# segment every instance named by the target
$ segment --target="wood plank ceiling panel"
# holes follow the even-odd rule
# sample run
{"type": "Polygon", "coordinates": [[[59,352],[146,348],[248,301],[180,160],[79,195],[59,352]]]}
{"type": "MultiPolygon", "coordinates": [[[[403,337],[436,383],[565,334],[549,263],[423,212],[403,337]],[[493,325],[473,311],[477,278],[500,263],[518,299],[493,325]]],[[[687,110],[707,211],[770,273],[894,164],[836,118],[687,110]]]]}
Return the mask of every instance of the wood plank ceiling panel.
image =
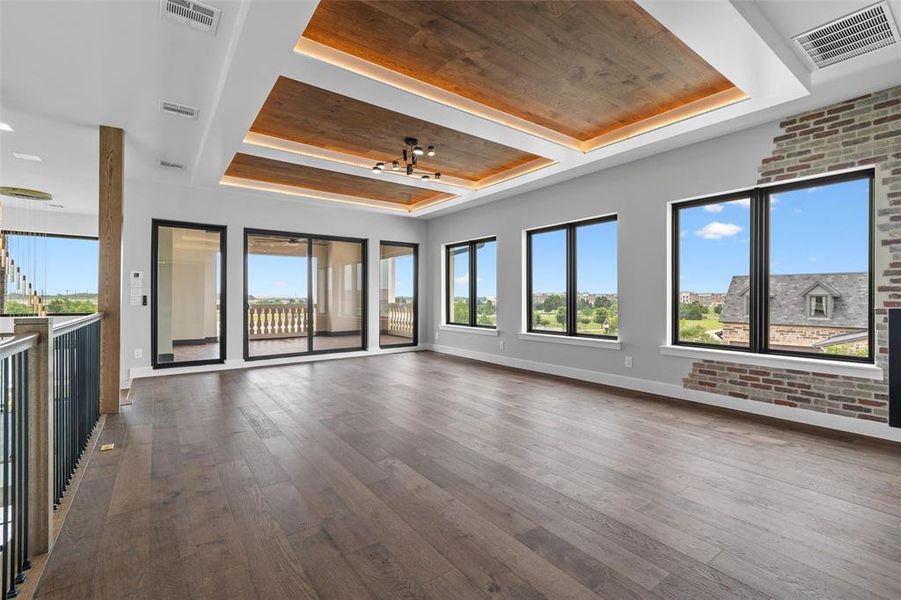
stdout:
{"type": "Polygon", "coordinates": [[[489,2],[366,0],[322,0],[303,34],[303,37],[582,141],[586,141],[736,87],[632,0],[580,1],[489,2]]]}
{"type": "Polygon", "coordinates": [[[436,145],[437,153],[435,157],[419,156],[420,168],[475,182],[543,159],[539,156],[367,103],[282,76],[277,81],[251,127],[252,132],[368,159],[374,163],[399,158],[406,137],[415,137],[424,145],[436,145]]]}
{"type": "Polygon", "coordinates": [[[327,170],[240,153],[237,153],[226,171],[225,176],[248,180],[328,193],[408,206],[446,196],[443,192],[327,170]]]}

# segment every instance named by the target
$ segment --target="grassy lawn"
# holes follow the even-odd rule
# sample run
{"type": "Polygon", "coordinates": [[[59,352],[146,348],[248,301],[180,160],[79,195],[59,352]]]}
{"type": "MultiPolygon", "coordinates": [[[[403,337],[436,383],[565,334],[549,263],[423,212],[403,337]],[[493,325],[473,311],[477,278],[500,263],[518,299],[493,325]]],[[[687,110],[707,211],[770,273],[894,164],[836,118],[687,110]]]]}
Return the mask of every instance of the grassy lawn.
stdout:
{"type": "MultiPolygon", "coordinates": [[[[556,312],[534,311],[534,314],[541,317],[542,322],[539,326],[533,318],[533,330],[556,331],[565,331],[565,324],[559,323],[556,319],[556,312]]],[[[587,324],[577,323],[577,333],[600,335],[617,335],[616,327],[611,327],[605,332],[603,324],[592,321],[587,324]]]]}

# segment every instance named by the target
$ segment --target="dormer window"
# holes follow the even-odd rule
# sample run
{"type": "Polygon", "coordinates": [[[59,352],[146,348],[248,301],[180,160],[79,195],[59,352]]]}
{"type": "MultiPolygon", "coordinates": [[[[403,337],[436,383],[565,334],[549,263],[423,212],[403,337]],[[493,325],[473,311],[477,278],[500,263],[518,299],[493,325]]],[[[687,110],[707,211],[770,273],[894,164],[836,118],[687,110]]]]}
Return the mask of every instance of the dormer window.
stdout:
{"type": "Polygon", "coordinates": [[[811,295],[809,298],[809,316],[812,318],[829,318],[829,313],[828,309],[829,301],[828,296],[822,295],[811,295]]]}

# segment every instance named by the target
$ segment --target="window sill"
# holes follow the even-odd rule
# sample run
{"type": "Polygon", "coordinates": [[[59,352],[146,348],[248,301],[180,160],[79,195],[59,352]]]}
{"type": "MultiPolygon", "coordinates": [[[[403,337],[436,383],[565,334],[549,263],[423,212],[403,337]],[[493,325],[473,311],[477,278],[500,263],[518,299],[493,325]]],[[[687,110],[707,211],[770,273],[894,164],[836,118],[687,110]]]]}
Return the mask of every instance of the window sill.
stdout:
{"type": "Polygon", "coordinates": [[[520,339],[528,341],[545,342],[602,349],[615,350],[621,350],[621,342],[618,340],[608,339],[586,338],[549,334],[544,334],[529,332],[521,332],[518,334],[520,339]]]}
{"type": "Polygon", "coordinates": [[[447,331],[497,337],[499,335],[499,331],[495,328],[479,327],[474,327],[459,325],[451,325],[445,324],[438,327],[439,331],[447,331]]]}
{"type": "Polygon", "coordinates": [[[883,369],[871,363],[863,363],[845,362],[802,357],[756,354],[738,351],[668,345],[662,345],[660,349],[661,354],[665,355],[699,359],[714,360],[766,367],[785,369],[790,369],[877,380],[883,380],[883,369]]]}

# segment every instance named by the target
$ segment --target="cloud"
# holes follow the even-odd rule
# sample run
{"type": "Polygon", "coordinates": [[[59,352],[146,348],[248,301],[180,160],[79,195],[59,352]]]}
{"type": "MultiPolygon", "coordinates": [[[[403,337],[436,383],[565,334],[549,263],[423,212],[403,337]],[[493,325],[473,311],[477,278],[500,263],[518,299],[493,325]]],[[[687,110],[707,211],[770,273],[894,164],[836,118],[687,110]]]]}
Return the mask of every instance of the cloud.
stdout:
{"type": "Polygon", "coordinates": [[[277,280],[273,282],[274,287],[282,288],[287,287],[287,282],[282,280],[277,280]]]}
{"type": "Polygon", "coordinates": [[[717,240],[728,237],[734,236],[741,232],[743,228],[738,225],[730,223],[723,223],[715,221],[706,225],[699,230],[695,231],[695,235],[710,240],[717,240]]]}
{"type": "Polygon", "coordinates": [[[750,199],[748,198],[745,198],[730,202],[730,204],[732,204],[746,208],[750,208],[750,199]]]}
{"type": "Polygon", "coordinates": [[[803,209],[799,208],[794,208],[793,211],[794,213],[799,214],[803,213],[804,212],[803,209]]]}
{"type": "Polygon", "coordinates": [[[811,262],[816,262],[817,260],[817,258],[815,257],[810,257],[807,259],[811,262]]]}
{"type": "Polygon", "coordinates": [[[467,272],[467,274],[457,277],[454,280],[456,284],[460,285],[464,285],[468,284],[469,278],[467,272]]]}
{"type": "Polygon", "coordinates": [[[717,213],[722,212],[724,208],[723,204],[708,204],[703,207],[706,212],[717,213]]]}

